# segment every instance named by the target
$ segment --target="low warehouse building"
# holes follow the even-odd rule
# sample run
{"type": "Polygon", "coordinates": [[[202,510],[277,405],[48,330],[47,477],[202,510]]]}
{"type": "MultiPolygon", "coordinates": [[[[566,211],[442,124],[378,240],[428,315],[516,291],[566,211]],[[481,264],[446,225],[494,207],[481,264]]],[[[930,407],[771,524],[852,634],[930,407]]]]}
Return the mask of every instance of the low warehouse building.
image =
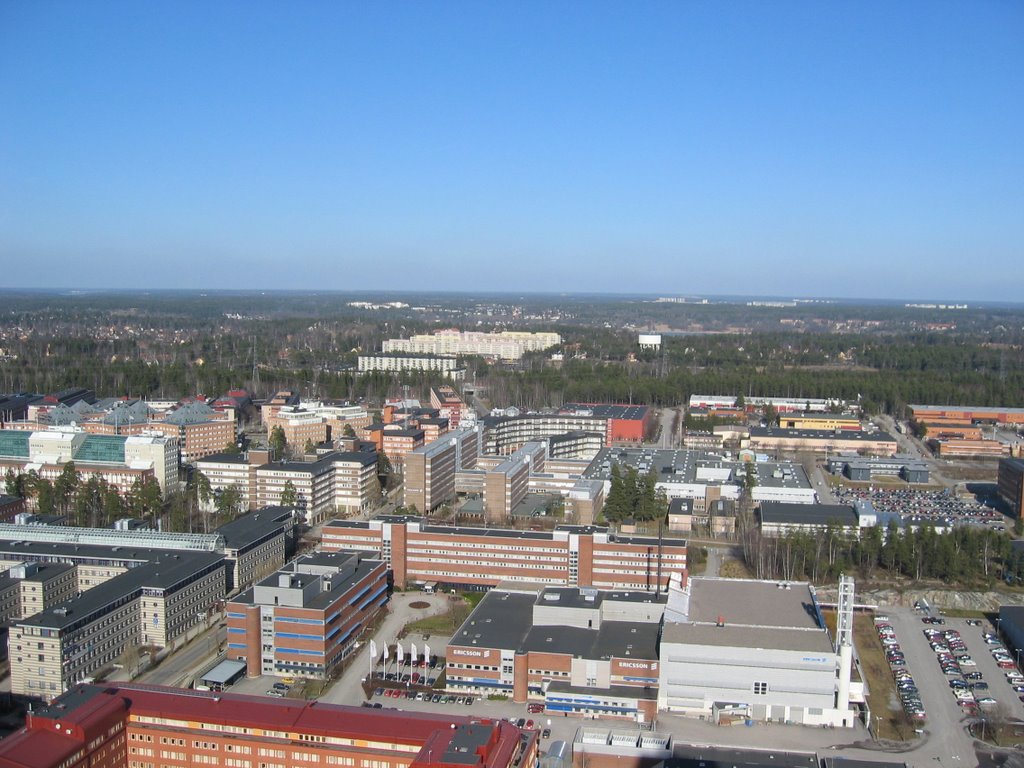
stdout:
{"type": "MultiPolygon", "coordinates": [[[[660,649],[659,709],[720,721],[731,718],[819,725],[852,726],[857,715],[849,707],[849,651],[845,652],[847,669],[844,683],[840,656],[822,620],[813,588],[808,583],[701,578],[692,578],[685,589],[676,581],[671,585],[660,649]]],[[[852,626],[852,589],[847,611],[852,626]]]]}

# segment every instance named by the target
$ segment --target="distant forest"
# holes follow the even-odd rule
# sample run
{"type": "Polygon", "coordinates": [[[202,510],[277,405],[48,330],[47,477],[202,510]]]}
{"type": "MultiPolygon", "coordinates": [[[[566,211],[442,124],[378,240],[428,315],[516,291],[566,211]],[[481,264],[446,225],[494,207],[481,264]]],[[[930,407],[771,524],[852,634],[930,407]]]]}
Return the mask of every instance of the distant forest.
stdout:
{"type": "MultiPolygon", "coordinates": [[[[492,405],[537,409],[574,401],[643,403],[661,406],[680,405],[693,393],[860,398],[866,409],[902,416],[908,403],[1024,406],[1024,309],[1009,307],[950,311],[911,309],[893,305],[811,304],[780,308],[749,307],[744,304],[676,304],[619,298],[422,295],[399,297],[410,306],[374,309],[348,305],[354,297],[331,294],[105,294],[61,296],[20,292],[7,295],[0,321],[0,391],[52,392],[68,386],[86,386],[103,395],[174,397],[190,394],[218,395],[231,388],[245,387],[259,397],[281,388],[297,389],[308,397],[379,400],[405,393],[425,398],[428,387],[444,380],[435,374],[355,375],[356,356],[380,351],[382,340],[449,327],[482,330],[555,330],[563,336],[562,348],[532,354],[515,364],[494,364],[473,358],[462,361],[480,396],[492,405]],[[636,333],[664,326],[678,331],[665,334],[661,351],[639,351],[636,333]]],[[[396,299],[358,295],[358,301],[396,299]]]]}

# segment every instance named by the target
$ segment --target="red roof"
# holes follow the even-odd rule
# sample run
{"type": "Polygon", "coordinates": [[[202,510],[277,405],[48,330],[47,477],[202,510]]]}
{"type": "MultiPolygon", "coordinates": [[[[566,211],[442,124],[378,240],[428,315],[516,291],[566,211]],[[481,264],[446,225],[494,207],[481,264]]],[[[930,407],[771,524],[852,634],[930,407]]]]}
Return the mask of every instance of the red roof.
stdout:
{"type": "Polygon", "coordinates": [[[155,686],[139,686],[125,685],[114,688],[129,701],[132,714],[224,724],[244,723],[252,727],[276,730],[290,730],[321,735],[347,736],[372,739],[379,737],[420,746],[438,729],[473,722],[471,717],[383,710],[245,695],[201,692],[155,686]]]}
{"type": "Polygon", "coordinates": [[[0,743],[0,768],[49,768],[58,765],[84,746],[81,740],[66,735],[62,732],[23,729],[3,739],[0,743]]]}

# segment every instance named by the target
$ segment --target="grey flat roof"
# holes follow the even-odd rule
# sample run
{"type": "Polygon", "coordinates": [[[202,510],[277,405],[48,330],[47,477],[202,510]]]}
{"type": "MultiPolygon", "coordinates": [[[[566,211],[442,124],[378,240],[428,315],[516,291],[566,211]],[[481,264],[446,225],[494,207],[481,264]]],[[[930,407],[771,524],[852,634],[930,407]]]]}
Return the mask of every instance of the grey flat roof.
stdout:
{"type": "Polygon", "coordinates": [[[614,685],[598,689],[591,687],[574,686],[563,680],[552,680],[548,686],[547,691],[549,692],[584,695],[588,696],[613,697],[625,699],[655,700],[659,693],[655,687],[614,685]]]}
{"type": "Polygon", "coordinates": [[[39,568],[36,572],[28,574],[23,580],[26,581],[45,582],[75,567],[71,564],[63,562],[48,562],[39,564],[39,568]]]}
{"type": "Polygon", "coordinates": [[[588,404],[583,403],[567,403],[562,406],[561,413],[572,413],[578,410],[591,410],[594,416],[602,418],[610,418],[624,420],[642,420],[650,409],[647,405],[588,404]]]}
{"type": "Polygon", "coordinates": [[[802,429],[789,429],[774,427],[750,427],[749,432],[751,437],[772,437],[802,439],[816,439],[839,440],[852,443],[871,441],[876,442],[882,441],[896,443],[895,438],[885,432],[880,431],[871,433],[857,430],[824,430],[802,429]]]}
{"type": "Polygon", "coordinates": [[[538,540],[553,540],[553,534],[549,532],[535,531],[524,531],[501,528],[478,528],[432,525],[425,525],[421,527],[422,532],[443,533],[455,535],[489,537],[503,537],[538,540]]]}
{"type": "Polygon", "coordinates": [[[645,660],[655,660],[659,659],[658,648],[658,640],[660,632],[660,623],[652,622],[602,621],[591,648],[589,658],[630,657],[645,660]]]}
{"type": "MultiPolygon", "coordinates": [[[[317,566],[333,566],[338,568],[337,574],[332,574],[330,590],[320,591],[301,607],[309,609],[324,610],[342,595],[364,579],[372,570],[380,565],[382,561],[366,556],[366,552],[340,551],[329,553],[319,553],[296,560],[260,582],[260,586],[277,586],[279,574],[290,574],[306,580],[318,578],[318,574],[297,570],[296,567],[305,564],[317,566]]],[[[254,605],[254,588],[250,588],[229,602],[254,605]]]]}
{"type": "Polygon", "coordinates": [[[966,411],[996,413],[1007,413],[1020,414],[1024,413],[1024,408],[1020,407],[971,406],[951,405],[947,406],[937,405],[910,404],[909,407],[913,409],[940,411],[966,411]]]}
{"type": "Polygon", "coordinates": [[[462,625],[451,637],[450,644],[457,646],[491,648],[515,649],[521,646],[532,626],[533,608],[536,596],[533,592],[524,594],[490,590],[462,625]]]}
{"type": "Polygon", "coordinates": [[[246,455],[235,453],[227,453],[223,452],[221,453],[211,454],[195,460],[194,464],[209,463],[215,463],[248,464],[248,459],[246,455]]]}
{"type": "MultiPolygon", "coordinates": [[[[738,478],[745,475],[747,464],[738,460],[728,460],[716,454],[701,450],[636,448],[613,447],[603,449],[597,454],[583,473],[586,479],[610,480],[612,467],[617,464],[623,467],[637,467],[641,472],[654,471],[659,482],[671,483],[701,484],[710,486],[739,484],[738,478]],[[702,475],[725,475],[724,480],[717,477],[698,477],[702,475]]],[[[758,486],[786,488],[811,488],[802,466],[791,462],[759,462],[753,465],[757,470],[758,486]],[[781,477],[773,476],[778,469],[781,477]]]]}
{"type": "Polygon", "coordinates": [[[536,626],[531,628],[516,650],[526,652],[543,652],[570,655],[574,657],[591,658],[590,652],[595,642],[597,630],[563,626],[536,626]]]}
{"type": "Polygon", "coordinates": [[[89,621],[96,612],[127,596],[140,591],[145,587],[168,589],[198,573],[218,565],[223,569],[224,556],[218,553],[202,552],[164,552],[147,564],[133,568],[75,597],[32,616],[18,623],[58,629],[63,629],[84,619],[89,621]]]}
{"type": "Polygon", "coordinates": [[[760,517],[763,523],[806,525],[826,525],[834,521],[844,526],[856,526],[858,522],[857,514],[853,506],[840,504],[802,504],[772,501],[762,501],[760,505],[760,517]]]}
{"type": "Polygon", "coordinates": [[[240,516],[216,529],[216,533],[223,535],[226,548],[235,549],[240,549],[271,536],[277,531],[283,532],[287,518],[291,516],[291,510],[283,507],[269,507],[240,516]]]}
{"type": "Polygon", "coordinates": [[[804,582],[788,582],[789,589],[778,587],[785,582],[775,582],[694,577],[690,582],[689,621],[715,624],[720,616],[729,624],[807,629],[818,629],[817,614],[813,597],[808,584],[804,582]]]}
{"type": "Polygon", "coordinates": [[[693,645],[737,647],[755,649],[788,650],[832,654],[834,650],[825,630],[807,631],[790,629],[741,626],[726,624],[721,627],[711,624],[666,623],[663,634],[663,642],[668,642],[693,645]]]}
{"type": "MultiPolygon", "coordinates": [[[[659,623],[606,621],[594,629],[562,626],[533,625],[533,610],[535,603],[559,607],[599,607],[602,602],[586,603],[548,602],[533,592],[507,592],[496,589],[489,592],[450,640],[456,646],[565,654],[593,659],[630,656],[644,660],[656,660],[659,623]]],[[[619,600],[635,593],[615,593],[619,600]]],[[[605,593],[606,598],[611,599],[612,595],[605,593]]]]}
{"type": "Polygon", "coordinates": [[[241,672],[245,670],[247,666],[245,662],[230,660],[224,660],[207,672],[201,676],[203,682],[223,685],[241,672]]]}

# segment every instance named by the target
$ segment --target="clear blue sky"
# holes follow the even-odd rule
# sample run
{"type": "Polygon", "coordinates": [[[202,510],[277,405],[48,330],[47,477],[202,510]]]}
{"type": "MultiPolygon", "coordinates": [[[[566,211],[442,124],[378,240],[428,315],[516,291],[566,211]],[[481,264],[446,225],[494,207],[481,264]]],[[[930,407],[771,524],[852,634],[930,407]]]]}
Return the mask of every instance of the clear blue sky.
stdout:
{"type": "Polygon", "coordinates": [[[23,2],[0,0],[0,285],[7,287],[159,287],[615,291],[1020,300],[1024,297],[1024,3],[1020,2],[591,2],[23,2]]]}

